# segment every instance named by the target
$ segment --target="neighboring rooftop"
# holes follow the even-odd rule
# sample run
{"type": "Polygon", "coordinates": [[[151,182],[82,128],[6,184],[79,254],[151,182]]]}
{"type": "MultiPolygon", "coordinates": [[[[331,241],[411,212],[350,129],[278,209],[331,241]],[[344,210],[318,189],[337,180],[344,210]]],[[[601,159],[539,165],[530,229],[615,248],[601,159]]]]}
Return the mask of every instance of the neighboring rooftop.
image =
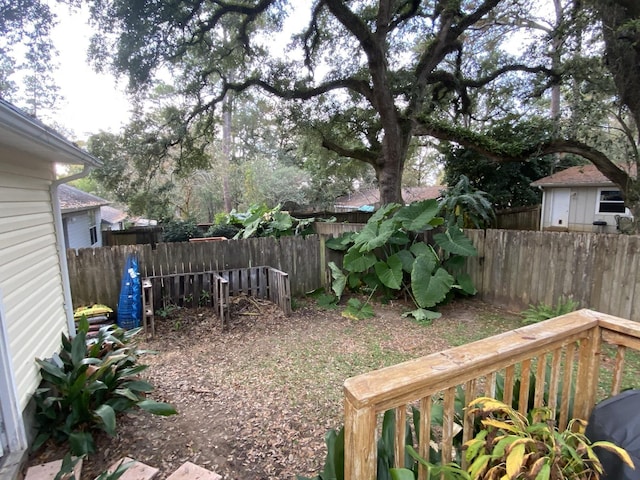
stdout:
{"type": "Polygon", "coordinates": [[[100,207],[101,213],[101,218],[103,222],[110,224],[114,224],[124,222],[128,217],[127,213],[117,208],[106,205],[100,207]]]}
{"type": "Polygon", "coordinates": [[[598,170],[592,163],[588,165],[584,165],[571,167],[548,176],[531,183],[532,186],[550,187],[557,186],[609,186],[615,184],[598,170]]]}
{"type": "Polygon", "coordinates": [[[61,184],[58,188],[58,199],[60,204],[61,212],[66,213],[76,211],[84,210],[96,207],[101,207],[110,203],[109,201],[66,184],[61,184]]]}
{"type": "MultiPolygon", "coordinates": [[[[356,209],[365,205],[375,205],[379,204],[380,198],[378,189],[369,189],[352,194],[340,197],[335,202],[335,207],[342,210],[351,209],[356,209]]],[[[417,187],[408,187],[402,188],[402,193],[403,199],[406,203],[410,203],[416,201],[431,199],[438,199],[441,195],[441,191],[446,190],[447,186],[438,185],[433,186],[417,187]]]]}

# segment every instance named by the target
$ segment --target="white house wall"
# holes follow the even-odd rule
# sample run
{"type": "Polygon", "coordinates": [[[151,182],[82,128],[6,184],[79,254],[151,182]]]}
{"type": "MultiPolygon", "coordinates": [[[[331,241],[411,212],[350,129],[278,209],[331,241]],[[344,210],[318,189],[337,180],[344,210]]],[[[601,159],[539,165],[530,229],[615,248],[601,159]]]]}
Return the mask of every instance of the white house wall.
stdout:
{"type": "MultiPolygon", "coordinates": [[[[602,231],[608,233],[616,233],[615,213],[596,213],[596,206],[600,187],[594,186],[587,187],[571,187],[570,192],[569,221],[567,230],[572,231],[583,231],[590,232],[601,231],[592,224],[597,220],[603,220],[607,222],[607,226],[602,231]]],[[[551,220],[554,188],[547,188],[545,191],[545,197],[543,216],[543,228],[547,228],[551,227],[551,220]]]]}
{"type": "Polygon", "coordinates": [[[66,230],[66,237],[68,240],[67,248],[77,249],[79,248],[102,247],[101,224],[101,218],[99,208],[88,211],[83,211],[63,214],[63,220],[66,230]],[[97,243],[91,245],[90,230],[91,225],[96,227],[97,243]]]}
{"type": "Polygon", "coordinates": [[[40,381],[35,358],[48,358],[59,349],[60,333],[68,331],[63,301],[62,281],[56,243],[53,214],[49,188],[54,176],[51,162],[39,162],[26,158],[21,153],[0,148],[0,288],[2,292],[4,313],[20,406],[24,410],[40,381]]]}

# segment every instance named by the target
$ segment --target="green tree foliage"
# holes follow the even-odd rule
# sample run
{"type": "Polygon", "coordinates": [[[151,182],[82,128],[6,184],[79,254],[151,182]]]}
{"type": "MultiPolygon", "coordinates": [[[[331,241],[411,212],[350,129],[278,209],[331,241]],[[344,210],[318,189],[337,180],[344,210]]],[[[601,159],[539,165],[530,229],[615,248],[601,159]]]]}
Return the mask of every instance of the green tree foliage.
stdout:
{"type": "Polygon", "coordinates": [[[26,0],[22,1],[2,0],[0,4],[0,95],[6,100],[11,101],[24,109],[32,115],[44,120],[48,120],[48,116],[55,108],[60,96],[51,74],[56,65],[54,61],[57,53],[50,37],[51,31],[58,19],[49,2],[38,0],[26,0]]]}
{"type": "Polygon", "coordinates": [[[495,47],[521,24],[516,17],[531,4],[508,0],[456,1],[443,0],[396,2],[389,0],[354,2],[327,0],[294,7],[309,16],[304,28],[291,38],[290,47],[283,56],[269,48],[295,3],[276,0],[204,3],[174,2],[144,2],[132,4],[124,0],[91,0],[93,17],[99,28],[92,51],[95,62],[129,76],[131,87],[141,92],[152,83],[156,71],[168,64],[181,75],[182,90],[189,103],[185,121],[199,124],[198,131],[204,131],[203,122],[212,122],[212,112],[230,92],[243,92],[254,87],[289,101],[296,118],[317,134],[322,146],[338,155],[365,163],[374,169],[383,203],[401,201],[401,176],[415,136],[439,134],[433,120],[450,119],[473,112],[475,106],[469,90],[488,89],[485,102],[496,88],[514,98],[532,91],[522,79],[536,74],[549,76],[551,71],[536,59],[532,63],[511,57],[499,48],[491,49],[486,41],[478,48],[478,39],[490,38],[495,47]],[[498,52],[485,62],[488,51],[498,52]]]}
{"type": "MultiPolygon", "coordinates": [[[[457,185],[462,176],[466,177],[471,188],[485,192],[495,210],[540,204],[541,192],[530,185],[534,181],[575,164],[579,157],[572,156],[557,156],[549,155],[516,162],[497,163],[472,149],[462,147],[449,142],[444,142],[439,146],[444,160],[444,184],[452,186],[457,185]]],[[[507,140],[512,143],[521,142],[530,142],[536,139],[550,136],[551,123],[538,120],[514,124],[504,123],[495,126],[486,134],[490,138],[507,140]]]]}

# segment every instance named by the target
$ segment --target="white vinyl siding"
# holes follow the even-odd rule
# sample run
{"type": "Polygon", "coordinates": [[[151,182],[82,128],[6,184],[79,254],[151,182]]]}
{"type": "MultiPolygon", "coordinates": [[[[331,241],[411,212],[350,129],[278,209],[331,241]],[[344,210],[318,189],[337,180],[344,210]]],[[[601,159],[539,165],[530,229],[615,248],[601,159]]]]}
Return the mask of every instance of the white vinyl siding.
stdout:
{"type": "Polygon", "coordinates": [[[35,358],[48,358],[59,349],[60,333],[67,331],[62,284],[49,186],[54,176],[52,163],[48,161],[39,161],[18,152],[0,149],[0,288],[3,294],[3,307],[20,407],[23,411],[40,381],[35,358]]]}

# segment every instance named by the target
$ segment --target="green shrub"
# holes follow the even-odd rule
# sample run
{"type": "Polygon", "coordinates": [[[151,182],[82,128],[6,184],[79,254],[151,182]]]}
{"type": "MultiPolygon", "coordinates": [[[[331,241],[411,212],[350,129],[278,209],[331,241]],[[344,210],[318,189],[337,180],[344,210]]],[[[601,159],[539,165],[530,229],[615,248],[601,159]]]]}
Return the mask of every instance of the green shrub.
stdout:
{"type": "Polygon", "coordinates": [[[247,211],[248,212],[240,213],[234,210],[223,217],[216,216],[216,223],[222,225],[230,225],[237,226],[241,229],[234,237],[244,239],[254,237],[277,237],[296,235],[307,235],[313,233],[312,223],[316,221],[314,218],[304,219],[299,219],[292,216],[287,211],[281,211],[281,205],[269,209],[266,205],[251,205],[247,211]]]}
{"type": "Polygon", "coordinates": [[[233,239],[241,230],[241,228],[231,224],[220,224],[218,225],[212,225],[208,230],[205,235],[205,237],[224,237],[228,239],[233,239]]]}
{"type": "Polygon", "coordinates": [[[164,225],[163,242],[186,242],[193,238],[200,238],[204,236],[194,221],[188,220],[190,221],[173,221],[164,225]]]}
{"type": "Polygon", "coordinates": [[[525,324],[533,324],[575,311],[579,307],[579,303],[570,298],[561,297],[558,302],[558,304],[554,307],[541,303],[535,305],[530,305],[528,309],[522,312],[525,324]]]}
{"type": "Polygon", "coordinates": [[[57,442],[68,441],[72,455],[81,456],[94,452],[93,431],[100,430],[114,436],[116,429],[116,418],[118,414],[137,407],[154,414],[171,415],[177,413],[171,405],[146,399],[146,394],[154,389],[151,385],[137,376],[148,367],[137,363],[141,351],[137,350],[133,337],[140,329],[126,331],[113,325],[101,328],[96,338],[87,340],[89,324],[85,317],[79,322],[77,335],[71,339],[63,334],[61,351],[56,357],[46,360],[37,359],[43,381],[34,396],[36,404],[36,421],[40,431],[32,448],[36,449],[52,437],[57,442]]]}

